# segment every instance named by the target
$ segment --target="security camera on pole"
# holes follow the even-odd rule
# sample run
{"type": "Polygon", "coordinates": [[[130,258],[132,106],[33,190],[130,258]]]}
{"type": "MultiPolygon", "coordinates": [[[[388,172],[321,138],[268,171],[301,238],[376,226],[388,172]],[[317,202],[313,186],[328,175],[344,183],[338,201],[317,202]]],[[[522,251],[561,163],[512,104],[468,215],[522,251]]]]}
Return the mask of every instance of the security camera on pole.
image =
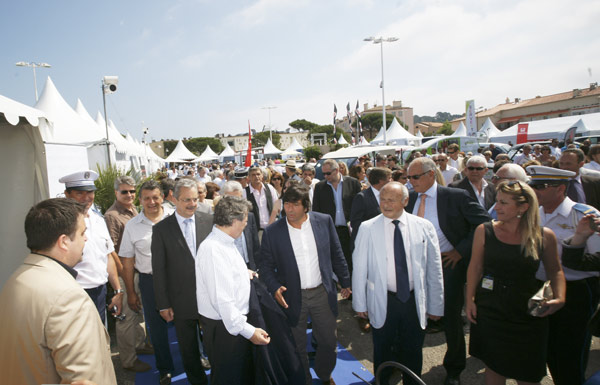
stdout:
{"type": "Polygon", "coordinates": [[[111,167],[110,150],[110,145],[108,131],[108,119],[106,111],[106,103],[105,94],[112,93],[116,92],[118,83],[118,76],[104,76],[101,88],[102,88],[103,102],[105,123],[106,133],[106,141],[108,162],[108,166],[111,167]]]}

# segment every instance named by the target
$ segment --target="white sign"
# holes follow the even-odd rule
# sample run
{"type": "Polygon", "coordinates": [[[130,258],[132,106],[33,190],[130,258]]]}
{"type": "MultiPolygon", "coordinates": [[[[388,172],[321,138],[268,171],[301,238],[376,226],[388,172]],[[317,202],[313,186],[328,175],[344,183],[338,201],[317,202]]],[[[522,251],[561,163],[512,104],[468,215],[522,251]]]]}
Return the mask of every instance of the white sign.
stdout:
{"type": "Polygon", "coordinates": [[[466,127],[468,136],[476,136],[477,130],[477,125],[475,113],[475,105],[474,100],[466,101],[466,127]]]}

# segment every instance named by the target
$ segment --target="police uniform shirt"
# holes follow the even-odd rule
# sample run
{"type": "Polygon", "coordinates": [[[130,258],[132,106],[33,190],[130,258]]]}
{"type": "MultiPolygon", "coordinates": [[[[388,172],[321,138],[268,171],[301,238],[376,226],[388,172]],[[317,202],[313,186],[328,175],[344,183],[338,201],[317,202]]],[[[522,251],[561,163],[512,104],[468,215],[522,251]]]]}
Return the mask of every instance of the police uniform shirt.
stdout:
{"type": "MultiPolygon", "coordinates": [[[[540,216],[542,225],[551,229],[556,234],[557,240],[557,250],[558,254],[562,259],[562,245],[564,240],[574,235],[576,227],[579,221],[585,214],[573,209],[576,203],[571,200],[566,196],[564,200],[552,213],[546,214],[543,207],[540,207],[540,216]]],[[[600,276],[600,272],[587,272],[574,270],[563,266],[565,277],[567,281],[573,281],[587,278],[600,276]]],[[[585,252],[590,253],[595,253],[600,251],[600,235],[596,233],[587,239],[585,252]]],[[[547,280],[546,273],[542,262],[535,277],[543,281],[547,280]]]]}
{"type": "Polygon", "coordinates": [[[83,251],[82,261],[77,264],[74,268],[78,273],[76,281],[85,289],[91,289],[105,284],[108,280],[107,263],[108,265],[108,254],[114,251],[114,245],[111,239],[104,219],[94,211],[90,209],[88,215],[85,219],[86,230],[85,234],[87,238],[83,251]]]}

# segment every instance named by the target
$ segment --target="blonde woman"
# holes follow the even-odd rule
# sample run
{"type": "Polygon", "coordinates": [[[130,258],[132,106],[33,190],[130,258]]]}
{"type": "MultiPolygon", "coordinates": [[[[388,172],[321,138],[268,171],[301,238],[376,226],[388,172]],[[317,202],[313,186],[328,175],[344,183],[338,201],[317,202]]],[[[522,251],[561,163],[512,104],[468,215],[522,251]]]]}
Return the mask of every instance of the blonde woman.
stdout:
{"type": "Polygon", "coordinates": [[[538,384],[546,373],[546,355],[548,336],[548,321],[545,317],[557,311],[564,305],[566,285],[564,275],[558,258],[556,237],[550,228],[541,228],[536,194],[528,185],[517,181],[501,182],[497,187],[496,210],[499,220],[479,225],[475,232],[471,259],[467,274],[466,309],[467,316],[471,322],[470,345],[470,354],[482,360],[486,366],[485,381],[486,385],[505,384],[506,378],[515,378],[518,384],[538,384]],[[527,311],[527,300],[539,290],[540,284],[534,276],[542,260],[547,275],[550,279],[554,298],[545,303],[545,310],[540,317],[530,316],[527,311]]]}

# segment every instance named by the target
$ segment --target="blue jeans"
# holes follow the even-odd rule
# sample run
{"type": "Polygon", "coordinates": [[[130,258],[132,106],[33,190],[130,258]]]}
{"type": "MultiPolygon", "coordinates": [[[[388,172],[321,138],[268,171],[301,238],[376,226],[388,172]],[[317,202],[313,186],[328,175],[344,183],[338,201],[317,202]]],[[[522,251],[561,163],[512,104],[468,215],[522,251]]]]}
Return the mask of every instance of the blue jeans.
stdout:
{"type": "Polygon", "coordinates": [[[106,317],[106,299],[107,293],[106,284],[90,289],[84,289],[90,297],[96,306],[100,316],[103,325],[105,325],[106,317]]]}
{"type": "Polygon", "coordinates": [[[168,337],[167,322],[161,316],[156,306],[153,283],[153,279],[151,274],[139,273],[139,288],[141,293],[142,303],[146,324],[155,352],[156,366],[160,374],[172,373],[174,370],[174,365],[170,350],[168,337]]]}

